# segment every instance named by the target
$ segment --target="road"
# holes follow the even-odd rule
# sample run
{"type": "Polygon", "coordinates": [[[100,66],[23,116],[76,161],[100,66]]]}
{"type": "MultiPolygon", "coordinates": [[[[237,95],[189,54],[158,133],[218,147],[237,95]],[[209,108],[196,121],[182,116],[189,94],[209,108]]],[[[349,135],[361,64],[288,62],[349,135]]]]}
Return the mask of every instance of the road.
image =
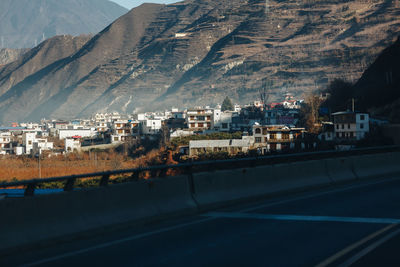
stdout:
{"type": "Polygon", "coordinates": [[[400,177],[377,180],[300,193],[282,197],[277,197],[233,207],[211,211],[198,215],[145,226],[137,226],[112,232],[106,232],[97,236],[44,248],[18,255],[11,255],[0,259],[0,266],[13,266],[17,265],[34,266],[218,266],[348,266],[400,266],[400,257],[398,250],[400,243],[400,177]]]}

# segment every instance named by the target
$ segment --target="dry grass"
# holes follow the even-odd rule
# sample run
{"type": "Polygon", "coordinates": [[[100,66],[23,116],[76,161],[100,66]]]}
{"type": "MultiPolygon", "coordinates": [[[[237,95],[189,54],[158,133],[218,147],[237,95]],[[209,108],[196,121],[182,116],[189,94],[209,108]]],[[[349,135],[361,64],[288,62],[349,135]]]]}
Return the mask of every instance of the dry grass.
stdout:
{"type": "MultiPolygon", "coordinates": [[[[63,156],[45,157],[40,160],[40,166],[41,178],[54,177],[88,173],[99,172],[110,170],[134,168],[152,165],[164,164],[167,160],[163,160],[163,156],[164,150],[152,150],[143,156],[133,159],[114,152],[107,153],[103,152],[97,153],[87,153],[71,154],[67,156],[63,156]]],[[[35,178],[39,178],[39,164],[38,159],[26,157],[8,157],[0,158],[0,182],[4,181],[19,180],[26,180],[35,178]]]]}

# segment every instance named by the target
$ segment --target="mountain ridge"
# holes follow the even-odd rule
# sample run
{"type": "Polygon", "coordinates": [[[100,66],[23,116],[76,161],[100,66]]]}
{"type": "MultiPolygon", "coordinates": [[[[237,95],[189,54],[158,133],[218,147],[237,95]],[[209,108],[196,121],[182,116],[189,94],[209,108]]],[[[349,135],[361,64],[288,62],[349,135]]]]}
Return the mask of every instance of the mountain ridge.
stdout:
{"type": "Polygon", "coordinates": [[[106,0],[37,0],[33,1],[29,0],[2,0],[0,3],[0,45],[4,48],[31,48],[48,38],[64,34],[68,35],[95,34],[119,17],[128,11],[128,10],[113,2],[106,0]]]}
{"type": "Polygon", "coordinates": [[[258,98],[258,91],[265,79],[270,80],[273,85],[269,90],[272,100],[278,98],[284,92],[289,91],[298,96],[304,93],[326,86],[330,80],[343,76],[354,81],[360,77],[369,64],[373,62],[382,50],[394,42],[400,31],[400,7],[396,1],[334,1],[325,0],[301,3],[289,0],[267,2],[259,0],[222,0],[217,3],[209,0],[189,0],[169,5],[145,4],[133,9],[97,34],[74,53],[42,71],[39,80],[22,79],[19,84],[9,87],[2,86],[8,79],[0,74],[0,106],[1,122],[28,120],[37,120],[43,117],[60,118],[71,118],[88,116],[96,112],[118,111],[128,113],[140,110],[152,110],[175,106],[211,105],[220,102],[228,95],[236,102],[245,103],[258,98]]]}

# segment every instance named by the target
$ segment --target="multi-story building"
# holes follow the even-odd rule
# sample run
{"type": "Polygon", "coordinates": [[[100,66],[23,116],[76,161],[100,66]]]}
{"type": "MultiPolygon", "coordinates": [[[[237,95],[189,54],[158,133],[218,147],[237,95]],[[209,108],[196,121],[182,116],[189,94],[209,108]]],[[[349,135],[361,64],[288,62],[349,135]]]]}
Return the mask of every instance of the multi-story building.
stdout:
{"type": "Polygon", "coordinates": [[[52,142],[48,142],[47,139],[40,138],[36,138],[36,133],[34,132],[25,132],[22,137],[22,143],[25,148],[25,154],[41,154],[41,151],[54,149],[53,148],[54,146],[52,142]]]}
{"type": "Polygon", "coordinates": [[[139,122],[135,121],[127,120],[117,120],[113,122],[112,127],[111,143],[119,142],[123,142],[127,140],[131,137],[138,136],[140,133],[139,122]]]}
{"type": "Polygon", "coordinates": [[[197,109],[191,109],[187,110],[187,114],[186,118],[188,127],[191,130],[199,131],[212,129],[214,125],[213,126],[214,117],[214,110],[209,108],[201,108],[197,109]]]}
{"type": "Polygon", "coordinates": [[[213,125],[214,130],[222,132],[229,132],[231,129],[232,123],[232,119],[233,115],[237,115],[237,113],[232,111],[228,111],[222,112],[219,110],[216,112],[214,112],[214,121],[213,125]]]}
{"type": "Polygon", "coordinates": [[[65,152],[68,152],[79,151],[81,147],[81,142],[79,138],[66,138],[64,142],[65,142],[65,152]]]}
{"type": "Polygon", "coordinates": [[[10,154],[13,149],[12,146],[12,141],[11,143],[12,136],[10,132],[0,132],[0,154],[10,154]]]}
{"type": "Polygon", "coordinates": [[[369,131],[369,114],[367,113],[354,112],[350,111],[344,112],[338,112],[332,114],[334,123],[335,139],[338,141],[357,141],[363,139],[369,131]]]}
{"type": "Polygon", "coordinates": [[[294,149],[301,149],[305,147],[305,144],[302,142],[304,137],[305,129],[303,128],[291,128],[287,126],[283,125],[254,125],[253,128],[254,144],[254,148],[258,149],[262,154],[265,154],[272,151],[282,151],[294,149]]]}
{"type": "Polygon", "coordinates": [[[142,134],[147,135],[151,135],[158,134],[160,131],[162,127],[162,120],[160,119],[147,119],[143,121],[141,121],[141,130],[142,134]]]}

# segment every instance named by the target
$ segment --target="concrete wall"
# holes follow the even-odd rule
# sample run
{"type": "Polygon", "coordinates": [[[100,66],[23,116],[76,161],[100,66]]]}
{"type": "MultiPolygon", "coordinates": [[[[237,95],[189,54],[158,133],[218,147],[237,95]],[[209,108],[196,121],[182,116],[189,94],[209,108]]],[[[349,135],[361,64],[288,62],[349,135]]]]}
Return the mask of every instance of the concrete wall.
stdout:
{"type": "Polygon", "coordinates": [[[374,177],[382,177],[400,174],[400,152],[318,160],[244,168],[197,173],[188,175],[128,183],[95,189],[79,190],[73,192],[50,195],[44,195],[14,200],[10,199],[0,200],[0,211],[1,215],[0,226],[0,254],[12,250],[31,245],[58,239],[64,237],[73,237],[91,230],[113,227],[120,224],[146,222],[158,220],[175,215],[180,216],[243,201],[272,195],[330,185],[342,182],[347,182],[374,177]]]}

